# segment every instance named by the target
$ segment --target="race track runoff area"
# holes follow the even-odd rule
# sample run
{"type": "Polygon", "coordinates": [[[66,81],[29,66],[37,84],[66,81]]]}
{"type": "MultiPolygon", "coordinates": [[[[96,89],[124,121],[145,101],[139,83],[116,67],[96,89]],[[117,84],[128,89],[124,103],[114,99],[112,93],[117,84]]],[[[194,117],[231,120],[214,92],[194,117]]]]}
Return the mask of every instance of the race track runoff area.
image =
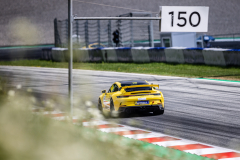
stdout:
{"type": "MultiPolygon", "coordinates": [[[[201,155],[208,155],[215,154],[218,159],[240,159],[239,154],[235,154],[240,151],[240,83],[198,79],[151,75],[100,71],[80,70],[73,70],[73,78],[74,98],[86,98],[93,101],[96,105],[99,96],[104,89],[108,90],[113,82],[123,80],[148,80],[150,83],[159,84],[165,98],[165,111],[164,115],[154,116],[151,113],[147,114],[134,115],[130,117],[113,119],[119,124],[124,127],[114,128],[114,132],[124,135],[137,135],[137,139],[141,139],[164,146],[179,149],[184,151],[201,155]],[[150,132],[144,136],[142,132],[150,132]],[[133,125],[133,120],[136,125],[133,125]]],[[[10,86],[16,86],[21,84],[23,89],[31,88],[33,92],[41,98],[47,98],[53,95],[68,97],[68,69],[63,69],[28,67],[20,67],[0,66],[0,76],[9,79],[10,86]]],[[[100,130],[107,131],[111,129],[106,129],[107,122],[100,122],[96,125],[101,125],[105,127],[100,130]]]]}

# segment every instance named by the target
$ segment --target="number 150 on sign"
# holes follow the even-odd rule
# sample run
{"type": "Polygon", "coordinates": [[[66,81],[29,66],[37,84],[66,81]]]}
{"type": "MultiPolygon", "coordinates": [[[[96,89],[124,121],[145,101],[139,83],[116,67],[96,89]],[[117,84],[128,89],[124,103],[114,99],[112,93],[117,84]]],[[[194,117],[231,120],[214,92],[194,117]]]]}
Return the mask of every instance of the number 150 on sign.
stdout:
{"type": "Polygon", "coordinates": [[[160,31],[163,32],[207,32],[208,30],[208,21],[209,11],[209,7],[176,7],[172,6],[168,7],[164,6],[159,8],[161,13],[160,13],[162,18],[160,31]]]}

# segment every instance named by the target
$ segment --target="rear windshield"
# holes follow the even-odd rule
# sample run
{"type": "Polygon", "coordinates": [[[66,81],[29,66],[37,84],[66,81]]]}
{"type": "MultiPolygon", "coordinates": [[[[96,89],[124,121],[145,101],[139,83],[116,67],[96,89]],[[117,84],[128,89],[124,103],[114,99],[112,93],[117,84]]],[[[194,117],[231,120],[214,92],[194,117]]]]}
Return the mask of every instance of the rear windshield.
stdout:
{"type": "Polygon", "coordinates": [[[135,88],[126,88],[125,91],[127,92],[138,91],[151,90],[153,89],[150,87],[137,87],[135,88]]]}
{"type": "MultiPolygon", "coordinates": [[[[126,88],[125,91],[128,92],[137,91],[152,90],[152,88],[150,87],[138,87],[134,88],[126,88]]],[[[136,85],[134,82],[130,82],[126,83],[122,83],[121,86],[124,87],[125,86],[129,86],[136,85]]],[[[137,85],[147,85],[149,84],[145,82],[137,82],[137,85]]]]}

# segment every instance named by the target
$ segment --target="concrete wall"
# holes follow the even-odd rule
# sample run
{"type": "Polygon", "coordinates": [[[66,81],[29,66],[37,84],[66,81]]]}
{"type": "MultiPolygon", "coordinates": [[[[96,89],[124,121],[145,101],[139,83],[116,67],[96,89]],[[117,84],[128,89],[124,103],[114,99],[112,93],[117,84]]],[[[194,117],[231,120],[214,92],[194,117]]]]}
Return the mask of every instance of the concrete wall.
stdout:
{"type": "MultiPolygon", "coordinates": [[[[168,63],[173,63],[184,64],[182,63],[191,64],[200,64],[220,66],[240,66],[240,50],[230,49],[219,49],[213,48],[209,49],[195,48],[183,48],[177,47],[167,48],[157,47],[153,48],[149,47],[135,47],[131,48],[110,48],[88,49],[81,49],[83,48],[73,50],[73,62],[119,62],[126,63],[124,62],[145,63],[159,62],[168,63]]],[[[4,49],[0,49],[0,61],[26,59],[36,59],[49,60],[59,62],[68,62],[69,58],[68,48],[52,48],[44,47],[46,48],[38,47],[34,48],[26,48],[4,49]]]]}
{"type": "MultiPolygon", "coordinates": [[[[220,66],[240,66],[240,50],[218,49],[213,49],[191,48],[164,48],[156,47],[158,48],[140,47],[135,47],[131,48],[110,48],[88,49],[75,49],[74,52],[74,58],[73,56],[75,62],[103,62],[101,61],[110,62],[126,62],[145,63],[158,62],[171,63],[175,63],[184,64],[182,63],[191,64],[200,64],[220,66]]],[[[63,57],[68,57],[67,49],[59,48],[54,48],[52,52],[52,56],[47,56],[53,58],[50,60],[56,61],[68,61],[68,59],[63,57]]],[[[49,60],[47,57],[46,60],[49,60]]]]}

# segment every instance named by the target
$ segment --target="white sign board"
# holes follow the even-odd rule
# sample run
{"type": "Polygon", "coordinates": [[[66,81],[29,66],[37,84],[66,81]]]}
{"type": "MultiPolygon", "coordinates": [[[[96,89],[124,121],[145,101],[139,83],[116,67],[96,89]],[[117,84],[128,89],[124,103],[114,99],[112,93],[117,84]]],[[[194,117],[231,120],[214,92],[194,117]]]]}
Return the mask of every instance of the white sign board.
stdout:
{"type": "Polygon", "coordinates": [[[160,8],[161,22],[160,31],[163,32],[208,32],[208,21],[209,11],[209,7],[198,7],[178,6],[163,6],[161,7],[160,8]]]}

